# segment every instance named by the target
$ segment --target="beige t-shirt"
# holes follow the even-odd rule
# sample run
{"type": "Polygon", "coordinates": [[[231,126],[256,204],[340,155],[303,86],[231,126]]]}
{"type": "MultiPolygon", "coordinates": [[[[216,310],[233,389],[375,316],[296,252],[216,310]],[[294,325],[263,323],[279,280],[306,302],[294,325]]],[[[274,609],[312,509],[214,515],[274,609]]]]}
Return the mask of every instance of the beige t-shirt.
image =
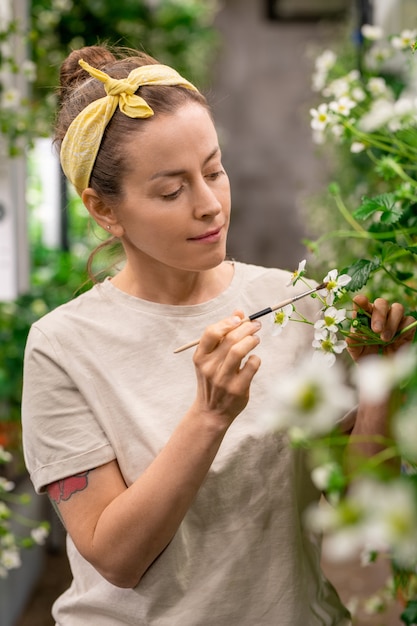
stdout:
{"type": "MultiPolygon", "coordinates": [[[[74,579],[72,586],[56,602],[52,612],[59,626],[343,626],[351,623],[335,592],[321,574],[319,541],[305,532],[300,519],[306,506],[319,497],[305,468],[302,453],[289,449],[284,436],[266,433],[260,419],[275,380],[298,359],[302,351],[311,349],[312,330],[310,325],[290,322],[281,335],[273,338],[271,316],[264,317],[260,343],[256,350],[263,362],[253,382],[248,406],[230,427],[206,479],[171,543],[151,566],[135,589],[120,589],[107,582],[78,552],[68,537],[68,552],[74,579]]],[[[191,306],[162,305],[132,297],[114,287],[110,279],[42,318],[30,329],[25,358],[23,406],[23,431],[26,462],[37,492],[52,481],[99,466],[116,458],[127,486],[131,484],[155,458],[194,399],[196,384],[191,350],[174,355],[175,348],[201,335],[203,328],[241,308],[248,315],[303,290],[287,286],[289,276],[286,272],[236,263],[234,277],[228,289],[210,302],[191,306]]],[[[296,305],[312,320],[318,305],[309,297],[296,305]]]]}

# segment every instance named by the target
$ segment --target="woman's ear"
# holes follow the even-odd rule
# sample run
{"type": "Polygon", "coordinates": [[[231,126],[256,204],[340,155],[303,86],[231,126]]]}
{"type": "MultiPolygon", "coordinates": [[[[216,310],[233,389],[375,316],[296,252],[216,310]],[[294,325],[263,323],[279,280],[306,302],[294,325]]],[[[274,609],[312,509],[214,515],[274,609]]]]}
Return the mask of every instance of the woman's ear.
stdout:
{"type": "Polygon", "coordinates": [[[113,208],[109,207],[98,195],[92,188],[87,188],[82,193],[81,197],[84,204],[89,213],[96,223],[109,233],[116,237],[121,237],[124,232],[123,228],[114,212],[113,208]]]}

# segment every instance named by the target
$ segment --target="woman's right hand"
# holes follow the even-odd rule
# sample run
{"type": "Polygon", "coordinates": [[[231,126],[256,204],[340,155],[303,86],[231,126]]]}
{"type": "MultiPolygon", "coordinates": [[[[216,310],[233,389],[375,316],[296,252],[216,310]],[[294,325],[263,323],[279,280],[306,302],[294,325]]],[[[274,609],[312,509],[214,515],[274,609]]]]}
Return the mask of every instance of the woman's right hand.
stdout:
{"type": "Polygon", "coordinates": [[[259,320],[241,322],[245,315],[240,311],[235,311],[231,317],[209,326],[202,336],[194,355],[194,361],[197,377],[197,394],[194,406],[200,412],[213,414],[220,420],[220,424],[227,428],[235,418],[245,407],[249,399],[250,386],[254,376],[260,367],[261,362],[258,356],[250,353],[259,343],[260,339],[257,333],[261,326],[259,320]]]}

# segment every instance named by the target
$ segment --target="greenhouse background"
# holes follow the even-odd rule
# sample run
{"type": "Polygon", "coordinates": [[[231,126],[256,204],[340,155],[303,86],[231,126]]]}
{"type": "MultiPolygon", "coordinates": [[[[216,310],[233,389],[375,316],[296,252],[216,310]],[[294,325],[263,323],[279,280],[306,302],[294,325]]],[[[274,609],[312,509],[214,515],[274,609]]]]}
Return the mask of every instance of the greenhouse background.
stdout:
{"type": "MultiPolygon", "coordinates": [[[[54,597],[69,580],[61,529],[44,499],[34,497],[21,461],[19,433],[15,431],[20,418],[21,361],[28,328],[35,319],[85,288],[87,251],[98,238],[73,190],[65,184],[51,141],[58,67],[70,48],[106,39],[144,49],[166,63],[174,65],[207,94],[219,130],[225,165],[231,180],[233,221],[229,239],[229,256],[246,262],[293,269],[305,254],[306,241],[323,223],[317,208],[334,171],[333,155],[318,150],[311,137],[310,109],[318,103],[311,84],[315,57],[326,47],[352,45],[360,58],[360,26],[368,21],[392,34],[417,25],[415,0],[106,0],[0,0],[0,442],[16,452],[11,471],[18,484],[19,493],[32,493],[29,516],[51,520],[52,531],[46,547],[37,547],[22,556],[22,566],[0,581],[0,622],[1,626],[49,626],[48,613],[54,597]]],[[[371,577],[354,562],[350,569],[327,563],[328,573],[344,600],[370,595],[384,583],[385,567],[376,568],[371,577]]],[[[399,626],[397,606],[389,614],[364,614],[358,626],[399,626]]]]}

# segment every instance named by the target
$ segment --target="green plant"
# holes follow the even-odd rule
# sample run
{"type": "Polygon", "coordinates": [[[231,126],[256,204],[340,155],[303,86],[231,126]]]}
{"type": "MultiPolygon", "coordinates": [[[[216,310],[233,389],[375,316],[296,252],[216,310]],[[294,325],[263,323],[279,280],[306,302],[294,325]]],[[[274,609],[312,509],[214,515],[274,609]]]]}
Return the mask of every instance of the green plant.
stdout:
{"type": "MultiPolygon", "coordinates": [[[[319,277],[330,262],[352,278],[345,288],[349,292],[361,291],[373,299],[384,296],[389,302],[402,301],[408,314],[417,318],[417,287],[415,270],[417,250],[417,96],[415,88],[417,61],[415,54],[417,31],[406,30],[398,35],[385,36],[380,28],[365,25],[362,30],[363,42],[359,53],[351,42],[345,41],[338,51],[326,50],[317,57],[312,85],[322,98],[311,111],[313,138],[324,158],[333,163],[332,176],[337,182],[330,183],[327,197],[310,210],[310,226],[319,237],[305,241],[312,253],[311,264],[319,277]]],[[[304,438],[297,443],[309,449],[313,478],[319,487],[327,491],[332,506],[311,512],[309,526],[327,534],[328,546],[336,558],[343,558],[354,550],[361,550],[368,562],[383,558],[390,559],[394,583],[391,591],[400,595],[405,605],[401,618],[406,625],[416,623],[417,535],[417,456],[415,424],[415,412],[417,404],[417,354],[415,344],[410,350],[392,359],[376,357],[351,372],[359,371],[351,382],[369,394],[370,401],[380,401],[391,394],[402,402],[392,404],[390,414],[390,435],[379,440],[381,452],[352,470],[343,466],[342,457],[347,438],[335,429],[328,437],[304,438]],[[402,461],[402,475],[390,470],[390,460],[402,461]]],[[[360,319],[361,342],[369,339],[365,319],[360,319]]],[[[381,590],[380,599],[383,607],[385,590],[381,590]]]]}
{"type": "Polygon", "coordinates": [[[414,269],[417,251],[417,178],[416,174],[417,138],[417,114],[416,95],[413,90],[417,67],[417,59],[410,48],[417,31],[404,31],[401,35],[383,38],[379,30],[366,28],[361,69],[348,64],[355,58],[352,53],[340,57],[328,50],[317,58],[314,83],[325,99],[312,112],[313,137],[323,151],[330,150],[336,164],[334,175],[338,181],[328,187],[332,203],[312,212],[322,224],[328,219],[336,228],[328,230],[316,240],[309,240],[307,244],[319,260],[329,256],[353,278],[348,289],[355,291],[366,286],[370,296],[385,295],[392,299],[403,299],[411,312],[416,308],[417,286],[414,269]],[[349,246],[340,246],[341,239],[349,241],[349,246]]]}
{"type": "Polygon", "coordinates": [[[20,59],[16,58],[14,47],[15,42],[25,36],[18,21],[13,19],[4,23],[0,22],[0,133],[6,140],[6,154],[11,157],[21,154],[32,141],[36,133],[34,129],[35,125],[30,98],[25,89],[25,83],[33,83],[36,78],[36,66],[30,59],[20,59]]]}
{"type": "MultiPolygon", "coordinates": [[[[21,550],[31,548],[37,545],[43,545],[49,533],[49,523],[34,521],[26,517],[24,513],[24,507],[30,502],[30,495],[18,495],[13,492],[15,486],[14,482],[5,477],[0,475],[0,578],[6,578],[10,570],[21,566],[21,550]]],[[[12,455],[0,445],[0,467],[12,461],[12,455]]]]}
{"type": "Polygon", "coordinates": [[[32,0],[30,14],[32,24],[28,36],[33,58],[38,70],[33,92],[33,104],[38,113],[39,124],[50,125],[56,105],[54,93],[50,85],[57,85],[59,66],[71,49],[106,41],[112,44],[143,50],[157,58],[161,62],[172,66],[201,88],[207,85],[210,77],[212,62],[218,46],[218,36],[212,22],[219,6],[216,0],[79,0],[32,0]]]}

